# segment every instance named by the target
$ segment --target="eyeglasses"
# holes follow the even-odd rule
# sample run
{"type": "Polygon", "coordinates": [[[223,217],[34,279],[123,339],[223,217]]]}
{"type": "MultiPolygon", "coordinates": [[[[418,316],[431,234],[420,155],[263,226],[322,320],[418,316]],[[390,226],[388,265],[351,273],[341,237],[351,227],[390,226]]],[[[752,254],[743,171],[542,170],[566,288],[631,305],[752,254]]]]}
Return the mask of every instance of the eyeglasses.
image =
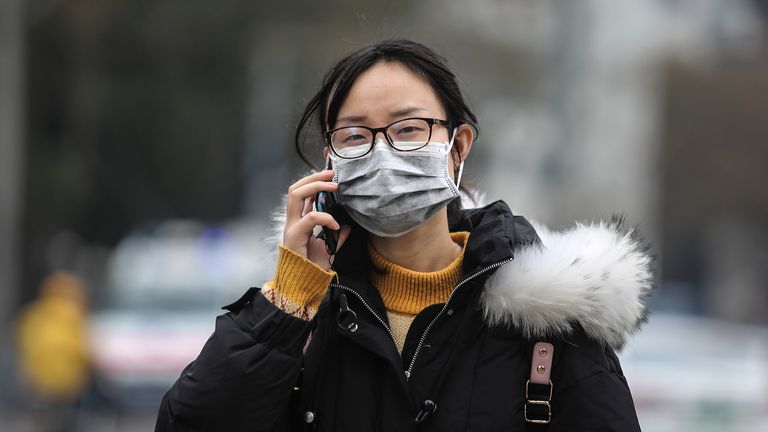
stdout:
{"type": "Polygon", "coordinates": [[[399,151],[413,151],[422,148],[428,144],[431,138],[434,125],[449,127],[449,121],[439,119],[414,117],[400,120],[380,128],[371,128],[364,126],[353,126],[338,128],[325,132],[326,143],[330,146],[334,154],[341,158],[348,159],[354,159],[364,156],[370,152],[373,147],[376,135],[381,131],[390,146],[399,151]]]}

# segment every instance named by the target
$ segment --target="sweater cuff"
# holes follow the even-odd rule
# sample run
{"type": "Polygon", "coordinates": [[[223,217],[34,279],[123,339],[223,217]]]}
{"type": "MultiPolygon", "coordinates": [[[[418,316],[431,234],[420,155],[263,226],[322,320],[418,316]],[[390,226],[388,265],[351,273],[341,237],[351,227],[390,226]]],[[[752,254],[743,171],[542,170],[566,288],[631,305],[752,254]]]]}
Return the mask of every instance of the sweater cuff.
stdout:
{"type": "Polygon", "coordinates": [[[282,297],[302,308],[308,308],[317,309],[322,300],[328,287],[336,273],[332,271],[326,271],[311,261],[288,248],[280,244],[278,257],[277,270],[274,279],[270,284],[277,293],[282,297]]]}

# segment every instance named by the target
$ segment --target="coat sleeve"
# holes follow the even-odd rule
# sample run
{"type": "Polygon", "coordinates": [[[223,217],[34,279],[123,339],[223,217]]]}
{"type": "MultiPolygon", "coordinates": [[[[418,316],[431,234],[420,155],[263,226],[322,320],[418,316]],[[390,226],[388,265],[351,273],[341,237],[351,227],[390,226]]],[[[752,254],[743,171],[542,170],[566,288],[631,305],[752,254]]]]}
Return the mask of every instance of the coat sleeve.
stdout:
{"type": "Polygon", "coordinates": [[[641,432],[631,393],[617,357],[613,350],[587,338],[582,333],[559,347],[563,355],[557,378],[553,377],[554,393],[552,403],[553,417],[550,432],[556,432],[641,432]]]}
{"type": "Polygon", "coordinates": [[[288,429],[290,405],[293,389],[299,378],[302,360],[302,348],[310,329],[310,322],[286,314],[270,302],[256,289],[251,289],[228,313],[217,317],[215,330],[196,359],[186,367],[178,379],[165,395],[160,406],[154,431],[198,431],[217,430],[280,431],[288,429]]]}

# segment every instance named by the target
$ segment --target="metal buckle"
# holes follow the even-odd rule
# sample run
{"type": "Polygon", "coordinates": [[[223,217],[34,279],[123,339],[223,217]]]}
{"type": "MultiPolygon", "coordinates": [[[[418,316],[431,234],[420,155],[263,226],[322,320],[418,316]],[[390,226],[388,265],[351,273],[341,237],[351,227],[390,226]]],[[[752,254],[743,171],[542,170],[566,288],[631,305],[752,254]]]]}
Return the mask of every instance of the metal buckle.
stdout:
{"type": "Polygon", "coordinates": [[[546,424],[550,423],[551,419],[551,407],[549,401],[528,400],[524,407],[524,413],[525,421],[529,423],[546,424]],[[547,407],[547,415],[546,419],[529,419],[528,417],[527,408],[529,404],[532,405],[543,405],[547,407]]]}
{"type": "Polygon", "coordinates": [[[524,417],[525,421],[529,423],[542,424],[546,424],[550,423],[552,414],[551,413],[551,407],[550,402],[552,398],[553,390],[552,380],[549,381],[549,397],[545,400],[531,400],[529,394],[529,390],[530,380],[527,380],[526,385],[525,393],[526,403],[524,406],[524,417]],[[546,419],[532,419],[528,417],[528,413],[527,409],[529,405],[539,405],[546,406],[547,410],[546,419]]]}

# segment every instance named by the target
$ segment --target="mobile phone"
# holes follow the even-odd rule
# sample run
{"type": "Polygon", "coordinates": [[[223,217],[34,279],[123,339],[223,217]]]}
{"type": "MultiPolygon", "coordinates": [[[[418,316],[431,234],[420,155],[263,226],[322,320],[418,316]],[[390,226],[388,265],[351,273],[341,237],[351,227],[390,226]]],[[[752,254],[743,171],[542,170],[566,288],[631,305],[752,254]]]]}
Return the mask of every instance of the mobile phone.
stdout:
{"type": "MultiPolygon", "coordinates": [[[[315,207],[317,211],[329,213],[336,218],[339,207],[332,192],[320,191],[315,195],[315,207]]],[[[333,230],[323,225],[321,232],[317,236],[325,242],[326,248],[329,255],[335,255],[337,248],[337,230],[333,230]]],[[[326,169],[331,169],[330,158],[326,161],[326,169]]]]}

